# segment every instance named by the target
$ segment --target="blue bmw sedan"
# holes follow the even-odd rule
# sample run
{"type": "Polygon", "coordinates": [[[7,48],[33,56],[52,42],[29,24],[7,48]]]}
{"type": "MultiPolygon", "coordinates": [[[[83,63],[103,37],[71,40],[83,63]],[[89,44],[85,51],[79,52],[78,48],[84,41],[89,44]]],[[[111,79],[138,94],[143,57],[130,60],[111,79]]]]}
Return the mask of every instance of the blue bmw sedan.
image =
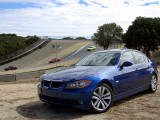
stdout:
{"type": "Polygon", "coordinates": [[[128,49],[114,49],[112,50],[108,50],[95,52],[88,55],[81,60],[72,68],[52,73],[42,77],[41,80],[41,84],[38,85],[38,93],[40,100],[48,103],[68,106],[76,108],[85,109],[89,109],[95,112],[99,113],[107,111],[111,106],[113,102],[122,98],[132,95],[141,91],[147,90],[152,93],[156,92],[157,87],[158,73],[157,69],[156,64],[152,61],[144,54],[139,51],[128,49]]]}

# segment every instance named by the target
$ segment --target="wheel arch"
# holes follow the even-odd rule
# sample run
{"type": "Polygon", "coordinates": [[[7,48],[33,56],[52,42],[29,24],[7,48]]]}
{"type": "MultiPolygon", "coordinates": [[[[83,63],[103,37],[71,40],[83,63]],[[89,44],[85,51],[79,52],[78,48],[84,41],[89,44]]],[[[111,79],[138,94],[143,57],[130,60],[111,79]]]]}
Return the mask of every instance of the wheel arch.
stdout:
{"type": "Polygon", "coordinates": [[[113,91],[114,91],[113,86],[109,80],[105,79],[103,80],[98,84],[104,83],[110,86],[112,90],[113,91]]]}
{"type": "Polygon", "coordinates": [[[158,82],[158,74],[154,71],[153,70],[152,75],[155,74],[158,82]]]}

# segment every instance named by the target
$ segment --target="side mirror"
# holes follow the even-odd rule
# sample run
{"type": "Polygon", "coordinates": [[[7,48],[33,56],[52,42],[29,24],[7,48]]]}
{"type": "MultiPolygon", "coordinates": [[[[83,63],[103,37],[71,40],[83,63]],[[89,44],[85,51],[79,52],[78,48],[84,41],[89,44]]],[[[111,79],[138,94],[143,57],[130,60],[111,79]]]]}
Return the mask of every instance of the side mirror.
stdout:
{"type": "Polygon", "coordinates": [[[127,61],[123,62],[123,63],[120,67],[122,70],[124,66],[125,67],[126,67],[134,65],[130,62],[128,61],[127,61]]]}

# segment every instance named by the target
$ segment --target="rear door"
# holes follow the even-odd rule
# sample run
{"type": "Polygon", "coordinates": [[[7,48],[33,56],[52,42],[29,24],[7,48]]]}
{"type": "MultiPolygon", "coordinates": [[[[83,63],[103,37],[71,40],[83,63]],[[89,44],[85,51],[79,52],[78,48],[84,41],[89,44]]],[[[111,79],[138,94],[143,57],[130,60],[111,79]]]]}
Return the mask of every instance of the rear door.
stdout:
{"type": "Polygon", "coordinates": [[[138,76],[137,87],[138,87],[142,86],[148,83],[149,83],[150,77],[150,69],[149,71],[150,67],[150,66],[148,62],[149,62],[146,56],[141,53],[137,51],[133,51],[133,54],[136,60],[136,66],[135,64],[137,71],[138,76]]]}

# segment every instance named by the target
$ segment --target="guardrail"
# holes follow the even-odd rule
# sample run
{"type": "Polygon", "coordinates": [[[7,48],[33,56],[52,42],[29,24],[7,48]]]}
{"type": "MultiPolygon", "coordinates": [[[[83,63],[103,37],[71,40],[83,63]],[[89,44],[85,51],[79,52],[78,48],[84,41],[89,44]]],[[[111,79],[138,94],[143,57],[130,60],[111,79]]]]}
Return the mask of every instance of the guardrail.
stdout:
{"type": "Polygon", "coordinates": [[[50,40],[44,40],[44,41],[31,49],[21,54],[11,58],[2,62],[0,62],[0,65],[4,65],[5,64],[13,61],[25,56],[40,48],[44,47],[49,41],[50,40]]]}

